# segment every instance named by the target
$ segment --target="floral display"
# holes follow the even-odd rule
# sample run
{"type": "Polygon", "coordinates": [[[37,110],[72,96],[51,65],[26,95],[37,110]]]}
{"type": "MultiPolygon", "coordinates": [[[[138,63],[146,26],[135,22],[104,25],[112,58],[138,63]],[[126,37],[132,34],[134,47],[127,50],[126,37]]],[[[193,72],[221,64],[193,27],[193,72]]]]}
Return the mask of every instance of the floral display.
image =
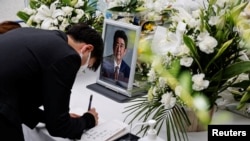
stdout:
{"type": "Polygon", "coordinates": [[[145,5],[145,0],[111,0],[108,4],[108,10],[118,12],[122,12],[135,13],[145,10],[144,3],[145,5]]]}
{"type": "MultiPolygon", "coordinates": [[[[249,2],[245,0],[208,0],[201,3],[197,3],[197,8],[188,8],[184,6],[178,6],[173,3],[172,7],[167,7],[170,15],[168,20],[170,24],[159,30],[160,34],[156,37],[157,29],[151,45],[141,45],[139,49],[139,56],[140,61],[150,64],[150,68],[147,79],[148,83],[148,93],[146,97],[142,97],[132,101],[130,106],[127,107],[125,113],[128,113],[127,120],[131,115],[135,116],[130,120],[131,124],[135,119],[145,121],[152,118],[157,121],[156,128],[160,131],[163,126],[166,126],[167,138],[171,136],[172,131],[176,140],[187,137],[181,135],[186,128],[190,123],[186,119],[185,107],[190,108],[195,112],[200,121],[204,126],[210,123],[211,117],[208,111],[216,105],[216,101],[219,97],[219,94],[231,86],[237,85],[235,81],[239,75],[250,71],[250,61],[241,59],[249,47],[249,43],[246,42],[245,37],[249,37],[249,22],[243,17],[245,8],[249,2]]],[[[142,127],[140,131],[146,133],[148,127],[142,127]]]]}
{"type": "Polygon", "coordinates": [[[146,21],[155,21],[161,23],[162,23],[162,21],[166,15],[165,11],[167,7],[171,4],[173,0],[112,0],[107,3],[107,11],[111,13],[112,17],[112,19],[117,20],[119,20],[125,22],[132,23],[136,25],[141,25],[146,21]]]}
{"type": "Polygon", "coordinates": [[[53,29],[65,31],[68,26],[77,23],[82,22],[86,23],[94,28],[100,32],[102,31],[103,21],[104,17],[102,13],[98,11],[96,7],[97,1],[98,0],[30,0],[29,5],[29,6],[18,12],[17,15],[29,26],[35,27],[37,28],[55,30],[53,29]]]}

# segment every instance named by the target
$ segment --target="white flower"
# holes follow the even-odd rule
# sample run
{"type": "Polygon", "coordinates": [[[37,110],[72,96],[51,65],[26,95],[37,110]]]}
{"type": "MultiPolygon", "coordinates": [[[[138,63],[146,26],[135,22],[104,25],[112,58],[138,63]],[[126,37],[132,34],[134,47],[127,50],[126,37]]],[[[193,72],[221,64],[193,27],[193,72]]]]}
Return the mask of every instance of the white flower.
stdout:
{"type": "Polygon", "coordinates": [[[159,87],[161,88],[165,88],[166,86],[166,82],[165,78],[161,77],[159,77],[159,87]]]}
{"type": "Polygon", "coordinates": [[[186,67],[190,67],[193,61],[193,58],[191,57],[185,56],[181,58],[180,63],[181,65],[186,67]]]}
{"type": "Polygon", "coordinates": [[[66,6],[67,7],[62,7],[62,11],[64,12],[64,16],[70,16],[72,13],[74,9],[72,7],[66,6]]]}
{"type": "Polygon", "coordinates": [[[47,5],[42,5],[37,9],[37,13],[34,17],[34,21],[38,23],[41,23],[41,28],[44,29],[51,29],[55,22],[54,19],[58,17],[59,16],[65,15],[64,14],[64,12],[62,10],[58,9],[56,9],[56,4],[57,6],[58,1],[56,1],[49,6],[51,7],[45,6],[47,5]]]}
{"type": "Polygon", "coordinates": [[[192,76],[192,79],[193,83],[192,88],[197,91],[200,91],[207,88],[209,85],[209,81],[208,80],[204,80],[205,75],[202,73],[200,74],[196,74],[192,76]]]}
{"type": "Polygon", "coordinates": [[[82,0],[78,0],[76,4],[73,6],[76,8],[78,8],[84,5],[84,1],[82,0]]]}
{"type": "Polygon", "coordinates": [[[219,16],[212,16],[209,20],[208,24],[209,23],[211,25],[216,25],[217,24],[219,20],[219,16]]]}
{"type": "Polygon", "coordinates": [[[28,14],[28,15],[32,15],[36,13],[36,10],[35,10],[27,7],[22,10],[22,11],[28,14]]]}
{"type": "Polygon", "coordinates": [[[154,82],[157,77],[156,78],[156,74],[153,68],[152,67],[147,75],[148,75],[148,81],[150,82],[154,82]]]}
{"type": "Polygon", "coordinates": [[[178,23],[177,27],[176,32],[180,34],[179,36],[182,36],[183,34],[186,30],[186,28],[187,24],[183,22],[178,22],[178,23]]]}
{"type": "Polygon", "coordinates": [[[195,18],[196,19],[197,17],[198,19],[201,13],[199,9],[192,11],[192,15],[194,19],[195,18]]]}
{"type": "Polygon", "coordinates": [[[165,106],[166,109],[169,109],[175,106],[176,102],[176,98],[174,97],[173,96],[172,92],[168,92],[164,94],[163,94],[161,99],[161,103],[165,106]]]}
{"type": "Polygon", "coordinates": [[[249,114],[250,114],[250,106],[246,108],[246,113],[249,114]]]}
{"type": "Polygon", "coordinates": [[[69,21],[67,20],[69,19],[63,19],[63,20],[60,26],[59,25],[59,30],[60,30],[64,31],[66,27],[70,25],[69,21]]]}
{"type": "Polygon", "coordinates": [[[203,52],[207,54],[213,53],[214,52],[214,48],[216,47],[218,43],[216,39],[214,37],[210,36],[205,36],[203,40],[198,43],[199,49],[203,52]]]}
{"type": "Polygon", "coordinates": [[[41,28],[44,29],[50,29],[52,25],[53,26],[52,22],[53,24],[53,19],[49,18],[46,19],[45,18],[41,24],[41,28]]]}
{"type": "Polygon", "coordinates": [[[169,52],[174,54],[178,54],[179,52],[178,47],[180,46],[181,38],[183,38],[179,36],[172,32],[168,32],[165,27],[157,27],[156,32],[153,39],[151,49],[152,47],[153,52],[160,55],[164,55],[168,53],[169,52]]]}
{"type": "Polygon", "coordinates": [[[78,14],[76,16],[71,18],[71,21],[74,23],[78,23],[80,19],[81,19],[84,14],[84,11],[80,9],[75,9],[75,13],[78,14]]]}

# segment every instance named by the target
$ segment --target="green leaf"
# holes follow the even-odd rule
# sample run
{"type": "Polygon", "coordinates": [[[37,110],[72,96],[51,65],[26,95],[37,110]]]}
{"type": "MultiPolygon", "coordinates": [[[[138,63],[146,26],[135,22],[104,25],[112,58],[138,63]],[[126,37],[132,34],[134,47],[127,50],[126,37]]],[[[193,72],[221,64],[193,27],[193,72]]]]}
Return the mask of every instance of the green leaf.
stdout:
{"type": "MultiPolygon", "coordinates": [[[[192,87],[192,78],[190,77],[192,77],[189,71],[184,71],[180,74],[179,79],[180,84],[186,93],[192,94],[192,90],[193,92],[192,87]]],[[[184,101],[186,100],[184,99],[183,99],[184,101]]]]}
{"type": "Polygon", "coordinates": [[[178,59],[174,60],[173,60],[170,68],[168,69],[167,69],[172,76],[173,74],[173,77],[177,78],[177,76],[178,76],[181,69],[180,60],[178,59]]]}
{"type": "Polygon", "coordinates": [[[217,81],[220,80],[227,80],[242,73],[249,72],[250,70],[250,61],[240,61],[242,62],[237,62],[231,65],[226,68],[221,70],[222,71],[217,72],[212,79],[216,81],[217,79],[217,81]]]}
{"type": "Polygon", "coordinates": [[[27,22],[30,17],[31,16],[22,11],[18,11],[17,14],[17,16],[25,22],[27,22]]]}
{"type": "Polygon", "coordinates": [[[239,110],[240,109],[242,109],[250,98],[250,91],[248,91],[244,93],[239,103],[236,108],[239,110]]]}
{"type": "Polygon", "coordinates": [[[34,9],[38,9],[40,7],[41,3],[35,0],[30,0],[30,3],[29,1],[30,8],[34,9]]]}
{"type": "Polygon", "coordinates": [[[195,43],[191,38],[186,35],[184,35],[183,38],[185,44],[190,50],[193,56],[194,56],[198,61],[199,57],[195,43]]]}
{"type": "Polygon", "coordinates": [[[247,2],[243,3],[242,3],[238,5],[237,5],[231,9],[233,10],[229,11],[231,12],[231,18],[235,21],[233,22],[237,22],[237,20],[240,14],[247,5],[249,3],[247,2]]]}
{"type": "Polygon", "coordinates": [[[198,66],[200,70],[203,70],[200,64],[199,58],[200,60],[199,54],[198,54],[195,42],[189,37],[187,35],[183,35],[183,40],[185,44],[190,50],[194,60],[198,66]]]}
{"type": "Polygon", "coordinates": [[[229,40],[223,44],[221,48],[219,49],[217,53],[209,62],[205,68],[205,72],[207,72],[207,70],[212,63],[221,56],[224,52],[231,44],[233,40],[232,38],[231,40],[229,40]]]}
{"type": "Polygon", "coordinates": [[[137,2],[137,0],[130,0],[130,4],[129,2],[128,7],[135,6],[136,6],[137,2]]]}
{"type": "Polygon", "coordinates": [[[245,91],[249,85],[250,87],[250,80],[246,80],[236,83],[232,84],[231,87],[236,87],[243,88],[245,91]]]}
{"type": "Polygon", "coordinates": [[[121,11],[125,12],[124,7],[120,6],[116,6],[118,7],[114,7],[107,9],[110,11],[120,12],[121,11]]]}

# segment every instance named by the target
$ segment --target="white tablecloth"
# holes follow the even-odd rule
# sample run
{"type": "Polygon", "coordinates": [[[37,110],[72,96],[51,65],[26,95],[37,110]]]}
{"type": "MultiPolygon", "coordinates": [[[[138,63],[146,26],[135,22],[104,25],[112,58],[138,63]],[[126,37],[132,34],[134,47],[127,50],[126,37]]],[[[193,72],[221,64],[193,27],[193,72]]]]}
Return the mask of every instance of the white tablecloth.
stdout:
{"type": "MultiPolygon", "coordinates": [[[[94,94],[93,95],[92,107],[95,107],[98,112],[100,117],[105,120],[109,120],[116,119],[123,121],[126,115],[122,113],[125,107],[129,105],[129,103],[119,103],[108,98],[100,94],[86,88],[87,85],[92,84],[96,82],[96,73],[92,72],[87,72],[84,74],[80,72],[78,75],[72,90],[71,102],[70,105],[71,111],[76,113],[81,114],[87,111],[88,106],[88,102],[90,94],[94,94]]],[[[230,112],[225,110],[219,110],[215,111],[211,124],[250,124],[250,119],[244,117],[230,112]]],[[[39,127],[33,130],[31,130],[24,125],[24,129],[25,137],[26,141],[70,141],[69,139],[65,139],[56,137],[52,137],[48,134],[47,130],[43,127],[39,127]]],[[[207,141],[207,130],[202,132],[188,132],[189,141],[207,141]]],[[[165,129],[163,129],[159,136],[164,139],[166,139],[165,129]]]]}

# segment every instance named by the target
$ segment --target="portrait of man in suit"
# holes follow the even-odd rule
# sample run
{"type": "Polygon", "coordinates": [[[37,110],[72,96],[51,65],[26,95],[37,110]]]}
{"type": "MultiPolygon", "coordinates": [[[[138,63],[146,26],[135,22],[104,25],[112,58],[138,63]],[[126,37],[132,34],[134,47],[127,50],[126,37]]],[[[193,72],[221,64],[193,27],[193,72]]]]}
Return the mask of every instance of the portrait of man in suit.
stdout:
{"type": "Polygon", "coordinates": [[[114,32],[113,41],[113,45],[112,50],[113,48],[113,54],[107,56],[103,58],[103,60],[101,74],[104,78],[105,77],[112,79],[115,81],[119,82],[123,82],[128,83],[129,78],[130,74],[130,67],[123,59],[127,52],[128,38],[126,34],[123,30],[122,30],[119,29],[114,32]]]}

